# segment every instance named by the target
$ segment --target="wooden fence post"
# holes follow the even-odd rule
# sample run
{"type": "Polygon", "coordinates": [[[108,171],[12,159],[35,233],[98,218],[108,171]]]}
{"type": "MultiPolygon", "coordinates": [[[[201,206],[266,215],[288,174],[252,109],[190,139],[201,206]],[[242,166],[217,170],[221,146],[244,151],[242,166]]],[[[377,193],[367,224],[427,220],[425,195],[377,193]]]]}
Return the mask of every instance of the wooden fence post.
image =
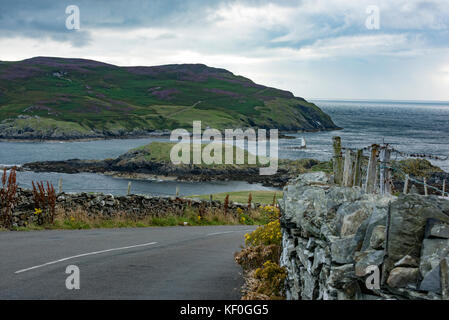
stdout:
{"type": "Polygon", "coordinates": [[[131,182],[130,180],[128,184],[127,195],[129,195],[131,194],[131,182]]]}
{"type": "Polygon", "coordinates": [[[63,189],[62,178],[60,178],[58,184],[58,193],[62,193],[64,191],[62,191],[63,189]]]}
{"type": "Polygon", "coordinates": [[[403,194],[407,194],[408,190],[409,176],[410,175],[406,174],[404,183],[403,194]]]}
{"type": "Polygon", "coordinates": [[[341,150],[341,138],[337,136],[335,136],[331,139],[333,139],[333,165],[334,183],[341,185],[342,181],[343,173],[343,166],[341,150]]]}
{"type": "Polygon", "coordinates": [[[380,160],[380,194],[383,195],[386,193],[391,194],[391,172],[389,167],[390,163],[390,159],[391,151],[387,148],[389,147],[385,147],[381,150],[380,155],[381,159],[380,160]]]}
{"type": "Polygon", "coordinates": [[[442,193],[443,197],[445,197],[445,193],[446,179],[443,180],[442,193]]]}
{"type": "Polygon", "coordinates": [[[347,149],[345,153],[344,169],[343,174],[343,186],[348,187],[352,187],[353,179],[353,167],[352,154],[351,150],[347,149]]]}
{"type": "Polygon", "coordinates": [[[378,155],[378,151],[379,145],[375,144],[374,143],[371,147],[370,156],[367,171],[367,177],[365,183],[365,192],[368,193],[372,193],[376,191],[375,185],[377,169],[378,155]]]}
{"type": "Polygon", "coordinates": [[[354,175],[353,186],[358,186],[360,187],[362,182],[361,175],[361,165],[363,153],[363,150],[361,149],[357,151],[354,168],[354,175]]]}
{"type": "Polygon", "coordinates": [[[428,196],[427,182],[426,178],[422,179],[424,180],[424,188],[425,196],[428,196]]]}

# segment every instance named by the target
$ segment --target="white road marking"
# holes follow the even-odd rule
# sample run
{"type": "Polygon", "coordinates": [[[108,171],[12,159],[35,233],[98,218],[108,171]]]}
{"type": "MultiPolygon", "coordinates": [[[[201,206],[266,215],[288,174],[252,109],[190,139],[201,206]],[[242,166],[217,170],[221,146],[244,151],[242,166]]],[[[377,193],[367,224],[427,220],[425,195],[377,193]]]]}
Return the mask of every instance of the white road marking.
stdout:
{"type": "Polygon", "coordinates": [[[207,236],[209,236],[223,234],[238,232],[242,232],[253,231],[252,229],[247,229],[243,230],[237,230],[231,231],[219,232],[207,234],[207,236]]]}
{"type": "Polygon", "coordinates": [[[99,251],[91,252],[77,255],[64,258],[57,260],[52,261],[39,265],[24,269],[19,270],[13,273],[17,274],[21,273],[35,269],[54,264],[72,259],[86,256],[100,254],[108,252],[121,250],[130,249],[138,247],[148,246],[153,245],[158,243],[156,242],[149,242],[151,243],[147,243],[129,246],[117,248],[108,249],[99,251]]]}

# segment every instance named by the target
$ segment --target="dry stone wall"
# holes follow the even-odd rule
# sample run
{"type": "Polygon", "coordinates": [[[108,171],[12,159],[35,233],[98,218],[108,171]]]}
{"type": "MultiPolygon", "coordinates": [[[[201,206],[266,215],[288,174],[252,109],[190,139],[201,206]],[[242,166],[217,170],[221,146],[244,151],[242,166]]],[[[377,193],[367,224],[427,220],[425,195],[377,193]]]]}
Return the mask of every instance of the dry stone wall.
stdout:
{"type": "Polygon", "coordinates": [[[281,224],[283,235],[281,265],[287,267],[288,275],[286,283],[288,299],[298,299],[313,300],[317,299],[332,300],[355,299],[359,300],[382,299],[449,299],[448,269],[449,255],[449,201],[433,196],[406,195],[394,196],[381,196],[373,194],[366,194],[358,187],[350,188],[333,185],[329,176],[321,172],[304,174],[293,180],[284,188],[284,198],[280,201],[281,211],[281,224]]]}
{"type": "MultiPolygon", "coordinates": [[[[211,201],[188,199],[173,197],[155,197],[143,195],[115,196],[109,194],[93,193],[74,193],[72,194],[62,193],[57,195],[56,206],[57,209],[62,209],[67,212],[79,209],[85,211],[88,215],[93,217],[98,216],[109,218],[119,215],[137,219],[148,216],[161,217],[168,214],[182,214],[187,206],[196,209],[201,208],[205,209],[209,208],[224,209],[224,204],[219,201],[211,201]]],[[[17,194],[18,200],[13,212],[14,227],[23,226],[27,223],[35,222],[33,194],[30,190],[19,189],[17,194]]],[[[229,214],[235,214],[237,208],[247,210],[247,205],[230,202],[228,206],[229,214]]],[[[255,208],[259,204],[253,204],[255,208]]]]}

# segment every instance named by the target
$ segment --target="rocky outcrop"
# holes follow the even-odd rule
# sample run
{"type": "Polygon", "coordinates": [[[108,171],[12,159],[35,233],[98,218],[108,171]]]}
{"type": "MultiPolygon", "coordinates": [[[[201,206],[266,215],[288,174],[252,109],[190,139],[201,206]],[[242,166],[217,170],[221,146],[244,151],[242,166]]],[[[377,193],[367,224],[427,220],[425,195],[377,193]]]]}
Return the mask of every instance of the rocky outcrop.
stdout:
{"type": "Polygon", "coordinates": [[[280,263],[288,269],[287,290],[287,299],[340,299],[447,299],[448,284],[447,264],[449,257],[449,201],[432,196],[404,195],[397,197],[366,194],[358,187],[350,188],[334,185],[324,172],[302,174],[284,188],[284,198],[280,201],[281,211],[281,225],[283,232],[283,250],[280,263]]]}
{"type": "Polygon", "coordinates": [[[145,174],[157,176],[175,177],[179,180],[186,181],[247,181],[251,183],[261,183],[266,186],[281,187],[287,183],[294,173],[287,168],[279,168],[275,175],[267,176],[259,175],[259,167],[246,167],[230,166],[226,168],[218,168],[196,165],[176,165],[169,163],[148,160],[144,161],[133,161],[133,159],[124,159],[120,157],[116,159],[96,160],[84,160],[74,159],[62,161],[47,161],[27,163],[22,166],[20,170],[28,170],[36,172],[82,173],[80,172],[105,173],[112,175],[123,176],[123,174],[127,174],[138,177],[139,174],[145,174]]]}

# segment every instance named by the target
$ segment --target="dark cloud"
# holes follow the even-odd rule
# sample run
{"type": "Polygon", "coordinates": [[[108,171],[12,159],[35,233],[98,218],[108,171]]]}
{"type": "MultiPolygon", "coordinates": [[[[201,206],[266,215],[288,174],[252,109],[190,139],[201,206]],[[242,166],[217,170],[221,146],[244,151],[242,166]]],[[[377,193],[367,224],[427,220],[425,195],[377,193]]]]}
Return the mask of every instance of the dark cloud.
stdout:
{"type": "Polygon", "coordinates": [[[22,36],[34,38],[48,37],[60,41],[70,41],[73,45],[80,46],[87,44],[90,39],[89,30],[93,28],[132,28],[150,26],[168,26],[176,24],[190,23],[204,19],[204,11],[226,1],[208,0],[204,1],[200,0],[187,1],[175,0],[146,0],[108,1],[104,0],[94,1],[63,1],[45,0],[35,1],[18,0],[12,1],[0,0],[0,37],[9,37],[22,36]],[[67,16],[65,10],[68,5],[77,5],[80,9],[81,31],[66,30],[65,23],[67,16]]]}

